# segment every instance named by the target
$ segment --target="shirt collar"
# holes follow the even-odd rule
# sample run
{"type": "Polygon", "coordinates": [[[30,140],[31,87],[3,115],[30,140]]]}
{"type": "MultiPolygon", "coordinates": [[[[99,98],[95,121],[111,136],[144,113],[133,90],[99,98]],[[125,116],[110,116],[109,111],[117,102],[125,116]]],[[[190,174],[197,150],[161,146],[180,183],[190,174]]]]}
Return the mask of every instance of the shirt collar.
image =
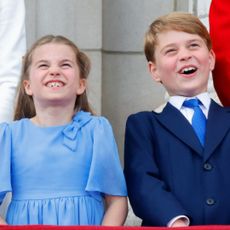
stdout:
{"type": "Polygon", "coordinates": [[[176,96],[171,96],[169,99],[169,103],[171,104],[179,110],[181,110],[183,103],[185,100],[195,98],[199,99],[202,103],[205,109],[209,110],[210,105],[211,101],[209,94],[206,92],[199,94],[193,97],[176,96]]]}

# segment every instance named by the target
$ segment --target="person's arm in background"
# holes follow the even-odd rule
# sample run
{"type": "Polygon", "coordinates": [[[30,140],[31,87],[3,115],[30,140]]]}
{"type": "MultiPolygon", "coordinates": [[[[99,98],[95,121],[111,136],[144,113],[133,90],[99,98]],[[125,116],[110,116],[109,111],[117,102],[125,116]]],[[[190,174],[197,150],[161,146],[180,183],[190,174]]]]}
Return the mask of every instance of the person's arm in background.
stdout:
{"type": "MultiPolygon", "coordinates": [[[[22,60],[22,58],[26,50],[25,18],[25,9],[24,0],[0,0],[0,122],[4,122],[11,121],[13,117],[14,105],[14,100],[16,95],[16,91],[20,76],[22,60]]],[[[10,198],[9,193],[0,209],[0,215],[5,216],[6,209],[8,202],[10,198]]],[[[4,220],[0,218],[0,224],[5,224],[4,220]]]]}
{"type": "Polygon", "coordinates": [[[213,45],[213,49],[216,55],[216,61],[215,68],[213,72],[213,81],[215,89],[219,98],[221,102],[224,106],[230,106],[230,96],[229,92],[230,88],[230,57],[229,59],[230,53],[230,0],[212,0],[210,8],[209,16],[210,28],[210,33],[213,45]]]}
{"type": "Polygon", "coordinates": [[[1,0],[0,3],[0,122],[12,120],[13,116],[14,105],[14,101],[16,94],[16,90],[18,83],[20,75],[21,69],[22,58],[26,50],[25,18],[25,9],[24,0],[1,0]]]}

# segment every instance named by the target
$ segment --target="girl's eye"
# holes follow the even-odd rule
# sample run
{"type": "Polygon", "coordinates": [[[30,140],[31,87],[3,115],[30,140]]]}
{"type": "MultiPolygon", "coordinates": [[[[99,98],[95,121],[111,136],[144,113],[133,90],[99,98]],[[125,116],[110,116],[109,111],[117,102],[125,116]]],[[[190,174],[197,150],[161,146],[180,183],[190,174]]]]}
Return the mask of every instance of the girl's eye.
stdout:
{"type": "Polygon", "coordinates": [[[39,68],[43,69],[48,68],[48,65],[46,64],[42,64],[38,65],[38,67],[39,68]]]}
{"type": "Polygon", "coordinates": [[[173,49],[169,49],[165,51],[165,53],[166,55],[175,53],[176,51],[176,49],[172,48],[173,49]]]}
{"type": "Polygon", "coordinates": [[[63,63],[62,66],[62,67],[66,68],[71,67],[71,64],[67,63],[63,63]]]}

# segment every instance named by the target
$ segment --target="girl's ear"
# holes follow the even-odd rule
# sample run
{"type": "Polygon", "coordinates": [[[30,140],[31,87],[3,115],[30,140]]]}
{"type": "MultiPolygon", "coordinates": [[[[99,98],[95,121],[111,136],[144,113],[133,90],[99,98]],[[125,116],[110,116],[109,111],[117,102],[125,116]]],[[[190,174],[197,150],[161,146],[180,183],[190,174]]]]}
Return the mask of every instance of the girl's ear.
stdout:
{"type": "Polygon", "coordinates": [[[155,63],[151,61],[149,61],[148,64],[148,68],[153,80],[155,80],[157,82],[161,82],[161,81],[158,71],[157,67],[155,63]]]}
{"type": "Polygon", "coordinates": [[[24,80],[23,83],[24,88],[27,95],[32,96],[33,93],[32,93],[30,85],[30,81],[28,80],[24,80]]]}
{"type": "Polygon", "coordinates": [[[84,93],[86,89],[86,79],[80,79],[78,88],[77,89],[77,95],[80,95],[84,93]]]}

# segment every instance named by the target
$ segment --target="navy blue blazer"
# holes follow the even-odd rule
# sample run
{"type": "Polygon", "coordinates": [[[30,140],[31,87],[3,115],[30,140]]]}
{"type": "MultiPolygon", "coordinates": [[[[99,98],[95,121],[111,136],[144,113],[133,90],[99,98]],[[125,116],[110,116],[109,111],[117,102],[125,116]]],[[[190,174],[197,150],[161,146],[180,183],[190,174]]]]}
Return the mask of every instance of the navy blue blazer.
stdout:
{"type": "Polygon", "coordinates": [[[142,225],[147,226],[166,226],[169,221],[174,217],[180,215],[187,215],[190,219],[192,225],[230,224],[230,108],[224,108],[220,106],[212,100],[211,103],[207,121],[206,140],[204,148],[202,147],[191,125],[182,114],[178,110],[168,103],[161,113],[151,112],[142,112],[129,116],[126,126],[125,141],[125,166],[124,170],[127,183],[129,199],[134,212],[139,217],[143,220],[142,225]]]}

